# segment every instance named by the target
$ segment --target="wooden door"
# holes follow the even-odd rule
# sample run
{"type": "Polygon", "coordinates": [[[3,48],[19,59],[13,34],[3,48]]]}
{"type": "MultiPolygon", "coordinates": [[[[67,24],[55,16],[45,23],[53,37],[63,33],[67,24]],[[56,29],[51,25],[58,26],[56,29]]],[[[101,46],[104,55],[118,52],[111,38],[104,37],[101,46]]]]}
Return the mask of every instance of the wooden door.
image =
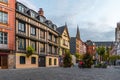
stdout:
{"type": "Polygon", "coordinates": [[[44,56],[38,58],[41,60],[39,62],[39,67],[45,67],[45,61],[46,61],[44,56]]]}
{"type": "Polygon", "coordinates": [[[3,69],[7,69],[8,67],[8,56],[1,56],[1,68],[3,69]]]}

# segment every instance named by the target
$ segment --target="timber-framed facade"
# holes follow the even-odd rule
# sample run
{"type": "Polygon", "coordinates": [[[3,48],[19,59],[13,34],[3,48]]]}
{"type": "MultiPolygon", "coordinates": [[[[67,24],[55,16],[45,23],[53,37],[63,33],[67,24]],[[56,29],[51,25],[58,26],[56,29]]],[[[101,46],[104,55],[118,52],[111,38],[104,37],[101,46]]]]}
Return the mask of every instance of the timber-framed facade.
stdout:
{"type": "Polygon", "coordinates": [[[17,2],[16,5],[16,68],[30,68],[43,66],[47,67],[51,67],[58,66],[58,39],[59,35],[57,31],[56,30],[57,26],[51,22],[52,21],[46,19],[43,14],[45,14],[44,13],[41,7],[39,11],[40,12],[35,12],[35,11],[30,9],[21,3],[17,2]],[[35,54],[34,54],[29,57],[26,56],[26,50],[28,46],[32,46],[34,48],[35,52],[35,54]]]}

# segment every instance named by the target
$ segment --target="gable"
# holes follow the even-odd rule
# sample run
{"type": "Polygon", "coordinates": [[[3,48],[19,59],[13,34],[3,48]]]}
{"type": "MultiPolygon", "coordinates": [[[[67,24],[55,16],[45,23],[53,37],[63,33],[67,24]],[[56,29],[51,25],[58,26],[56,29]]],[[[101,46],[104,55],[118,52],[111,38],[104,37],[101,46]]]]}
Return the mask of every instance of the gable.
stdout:
{"type": "Polygon", "coordinates": [[[62,34],[62,36],[67,37],[70,39],[69,34],[67,28],[65,28],[62,34]]]}

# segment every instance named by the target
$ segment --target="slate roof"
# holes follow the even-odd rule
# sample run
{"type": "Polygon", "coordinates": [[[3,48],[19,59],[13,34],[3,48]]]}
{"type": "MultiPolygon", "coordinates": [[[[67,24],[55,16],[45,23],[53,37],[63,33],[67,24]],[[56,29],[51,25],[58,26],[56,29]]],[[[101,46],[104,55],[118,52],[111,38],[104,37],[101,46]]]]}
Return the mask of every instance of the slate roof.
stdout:
{"type": "Polygon", "coordinates": [[[76,37],[71,37],[70,40],[70,52],[73,54],[77,53],[76,52],[76,37]]]}
{"type": "Polygon", "coordinates": [[[92,46],[96,44],[90,40],[87,40],[86,44],[90,46],[92,46]]]}
{"type": "Polygon", "coordinates": [[[66,23],[64,26],[59,27],[56,29],[61,36],[63,32],[66,28],[68,35],[69,39],[70,38],[68,30],[66,23]]]}
{"type": "Polygon", "coordinates": [[[116,45],[115,44],[115,42],[113,41],[103,41],[101,42],[94,42],[96,46],[104,46],[108,47],[116,45]]]}
{"type": "Polygon", "coordinates": [[[60,26],[62,27],[58,27],[57,30],[58,31],[61,36],[64,30],[65,26],[60,26]]]}
{"type": "Polygon", "coordinates": [[[77,29],[76,38],[80,40],[80,34],[79,27],[77,27],[77,29]]]}

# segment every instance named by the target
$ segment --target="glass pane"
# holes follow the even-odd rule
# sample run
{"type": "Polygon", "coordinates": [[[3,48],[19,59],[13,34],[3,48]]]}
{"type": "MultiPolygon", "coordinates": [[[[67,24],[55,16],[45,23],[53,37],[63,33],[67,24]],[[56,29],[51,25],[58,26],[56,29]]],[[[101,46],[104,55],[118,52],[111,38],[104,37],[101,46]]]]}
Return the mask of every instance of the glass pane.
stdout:
{"type": "Polygon", "coordinates": [[[4,21],[3,19],[4,23],[8,23],[8,14],[4,13],[4,21]]]}
{"type": "Polygon", "coordinates": [[[4,21],[3,20],[3,15],[1,11],[0,13],[0,22],[4,21]]]}

